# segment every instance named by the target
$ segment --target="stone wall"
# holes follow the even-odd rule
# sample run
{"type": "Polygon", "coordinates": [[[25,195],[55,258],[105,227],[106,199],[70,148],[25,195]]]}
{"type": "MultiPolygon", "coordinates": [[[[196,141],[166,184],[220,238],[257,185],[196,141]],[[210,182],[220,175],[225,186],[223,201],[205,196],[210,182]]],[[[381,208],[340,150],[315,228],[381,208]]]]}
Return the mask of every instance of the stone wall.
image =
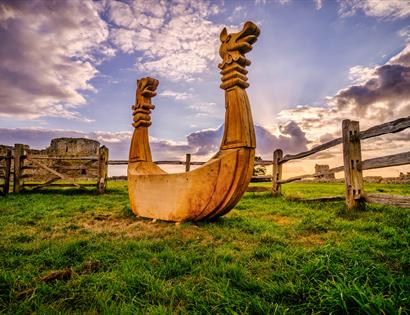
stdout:
{"type": "Polygon", "coordinates": [[[80,138],[57,138],[52,140],[50,145],[45,151],[48,156],[61,156],[59,157],[68,156],[73,157],[84,156],[95,156],[99,153],[100,143],[97,141],[88,139],[80,138]]]}
{"type": "MultiPolygon", "coordinates": [[[[335,174],[333,173],[329,174],[315,176],[315,179],[319,181],[334,181],[335,179],[335,174]]],[[[330,168],[329,165],[322,165],[316,164],[315,167],[315,174],[317,174],[325,172],[329,172],[330,168]]]]}

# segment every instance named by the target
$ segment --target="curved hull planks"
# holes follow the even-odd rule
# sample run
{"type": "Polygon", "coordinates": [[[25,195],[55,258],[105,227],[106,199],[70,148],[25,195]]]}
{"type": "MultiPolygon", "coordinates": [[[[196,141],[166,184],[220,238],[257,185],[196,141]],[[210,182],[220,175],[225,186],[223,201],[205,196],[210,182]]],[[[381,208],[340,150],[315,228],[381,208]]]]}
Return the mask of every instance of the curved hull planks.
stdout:
{"type": "Polygon", "coordinates": [[[233,149],[220,153],[218,157],[210,160],[205,164],[192,171],[185,173],[169,174],[160,172],[158,167],[152,162],[135,162],[130,164],[128,170],[128,176],[129,194],[132,210],[138,216],[169,221],[181,222],[186,221],[195,221],[215,218],[229,211],[243,195],[252,175],[254,150],[250,149],[233,149]],[[153,191],[158,192],[153,195],[153,191]]]}

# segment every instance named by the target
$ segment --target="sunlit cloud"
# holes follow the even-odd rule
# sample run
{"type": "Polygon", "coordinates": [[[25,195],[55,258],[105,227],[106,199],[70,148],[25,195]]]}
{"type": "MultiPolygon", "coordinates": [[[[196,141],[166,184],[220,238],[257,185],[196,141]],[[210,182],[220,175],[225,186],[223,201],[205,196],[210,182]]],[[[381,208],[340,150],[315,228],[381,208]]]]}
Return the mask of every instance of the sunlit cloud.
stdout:
{"type": "Polygon", "coordinates": [[[78,107],[87,103],[83,91],[96,92],[96,88],[88,82],[99,73],[95,65],[98,59],[113,55],[115,51],[106,44],[109,33],[106,23],[100,18],[97,6],[91,1],[78,2],[74,1],[59,1],[49,5],[43,1],[27,1],[5,2],[0,4],[0,35],[3,43],[0,47],[0,116],[25,118],[32,119],[42,116],[52,116],[89,121],[93,121],[83,117],[76,111],[78,107]]]}
{"type": "Polygon", "coordinates": [[[185,92],[180,92],[169,90],[164,90],[163,92],[159,93],[159,96],[166,97],[171,97],[175,99],[176,100],[186,100],[192,98],[193,96],[192,94],[185,92]]]}
{"type": "Polygon", "coordinates": [[[347,0],[343,1],[339,1],[340,8],[339,11],[340,14],[345,17],[353,15],[358,11],[362,11],[365,15],[381,18],[398,19],[402,19],[410,16],[410,9],[409,2],[405,0],[390,0],[386,1],[374,0],[347,0]]]}
{"type": "Polygon", "coordinates": [[[108,6],[108,15],[110,20],[115,26],[111,33],[111,40],[125,53],[141,52],[142,56],[138,58],[135,67],[139,72],[165,77],[169,80],[178,81],[182,80],[191,81],[199,74],[203,73],[217,57],[217,46],[221,26],[208,19],[219,12],[219,7],[211,2],[203,1],[186,1],[170,2],[166,1],[139,1],[130,3],[116,2],[110,2],[108,6]]]}

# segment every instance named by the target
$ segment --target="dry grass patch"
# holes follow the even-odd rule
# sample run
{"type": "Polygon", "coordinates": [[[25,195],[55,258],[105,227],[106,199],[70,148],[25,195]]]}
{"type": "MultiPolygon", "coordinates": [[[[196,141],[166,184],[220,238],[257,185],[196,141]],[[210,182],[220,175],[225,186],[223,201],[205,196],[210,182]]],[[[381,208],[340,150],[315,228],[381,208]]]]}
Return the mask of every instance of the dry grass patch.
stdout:
{"type": "Polygon", "coordinates": [[[293,242],[299,245],[306,246],[320,246],[325,244],[326,242],[326,240],[319,234],[311,233],[313,234],[303,235],[298,235],[297,238],[295,238],[293,242]]]}
{"type": "Polygon", "coordinates": [[[328,232],[323,233],[309,232],[305,232],[291,235],[291,242],[298,245],[303,246],[321,246],[329,242],[330,242],[335,245],[340,245],[341,241],[336,239],[338,238],[336,231],[330,231],[328,232]]]}
{"type": "Polygon", "coordinates": [[[296,219],[291,217],[279,215],[274,215],[269,217],[277,224],[280,225],[285,225],[285,226],[293,224],[298,220],[296,219]]]}
{"type": "Polygon", "coordinates": [[[184,241],[199,241],[202,243],[208,243],[213,241],[213,238],[207,231],[192,225],[182,225],[176,226],[175,224],[166,222],[153,222],[145,219],[119,218],[108,217],[110,218],[103,220],[98,220],[92,219],[81,223],[81,229],[94,234],[109,234],[110,237],[119,238],[148,239],[161,239],[169,237],[176,237],[184,241]]]}

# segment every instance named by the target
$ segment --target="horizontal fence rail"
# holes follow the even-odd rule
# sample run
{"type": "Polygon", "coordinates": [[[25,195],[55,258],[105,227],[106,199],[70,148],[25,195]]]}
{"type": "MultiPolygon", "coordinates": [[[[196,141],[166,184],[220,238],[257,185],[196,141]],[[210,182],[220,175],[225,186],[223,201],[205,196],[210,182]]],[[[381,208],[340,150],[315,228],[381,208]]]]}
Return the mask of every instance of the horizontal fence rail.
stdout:
{"type": "Polygon", "coordinates": [[[403,165],[410,164],[410,151],[406,152],[387,156],[369,159],[362,162],[358,164],[358,168],[362,170],[365,170],[381,168],[395,166],[399,166],[403,165]]]}
{"type": "Polygon", "coordinates": [[[84,160],[95,161],[99,160],[99,156],[73,157],[53,157],[45,156],[33,155],[29,155],[27,156],[23,156],[25,157],[32,160],[75,160],[82,161],[84,160]]]}
{"type": "MultiPolygon", "coordinates": [[[[155,164],[160,165],[185,165],[188,163],[185,161],[174,161],[161,160],[157,161],[154,161],[155,164]]],[[[110,165],[128,165],[128,160],[109,160],[108,163],[110,165]]],[[[272,160],[259,160],[254,162],[254,165],[268,166],[272,165],[272,160]]],[[[192,165],[202,165],[206,163],[207,162],[197,161],[190,161],[189,164],[192,165]]]]}
{"type": "Polygon", "coordinates": [[[381,203],[383,204],[396,206],[406,208],[410,208],[410,196],[405,196],[393,195],[385,194],[369,193],[365,195],[365,198],[366,202],[373,203],[381,203]]]}

